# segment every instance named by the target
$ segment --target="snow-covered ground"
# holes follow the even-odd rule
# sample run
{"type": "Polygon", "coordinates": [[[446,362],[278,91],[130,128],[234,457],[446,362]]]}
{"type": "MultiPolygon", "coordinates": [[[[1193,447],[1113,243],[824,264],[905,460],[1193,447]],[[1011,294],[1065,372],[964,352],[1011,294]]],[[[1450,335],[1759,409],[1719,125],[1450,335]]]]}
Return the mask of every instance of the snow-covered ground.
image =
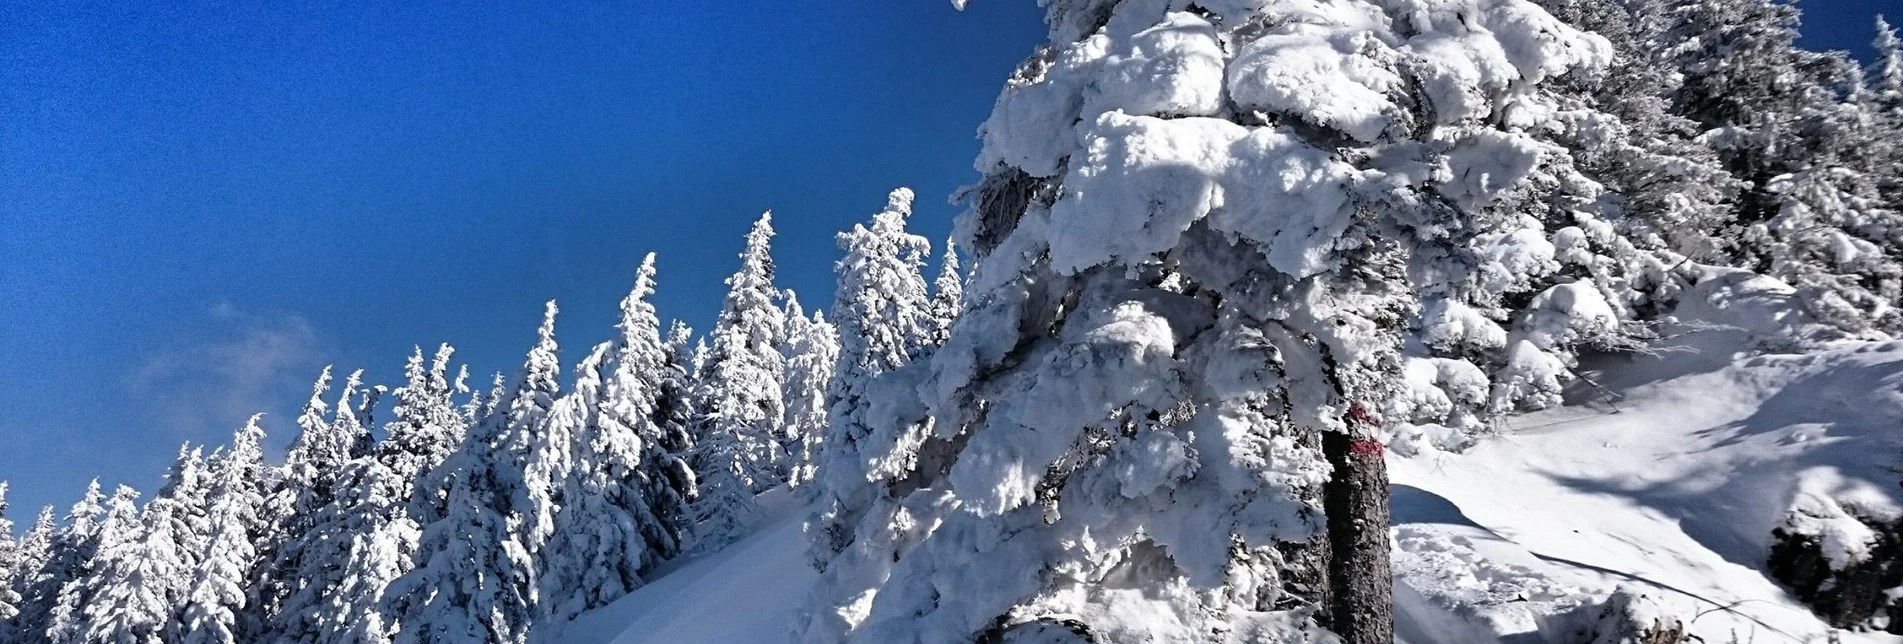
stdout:
{"type": "MultiPolygon", "coordinates": [[[[1714,642],[1825,642],[1828,629],[1761,572],[1772,529],[1800,495],[1861,499],[1872,512],[1895,503],[1897,441],[1903,417],[1903,343],[1861,344],[1808,355],[1765,356],[1682,370],[1700,357],[1676,356],[1605,367],[1606,386],[1623,396],[1610,404],[1600,400],[1513,419],[1513,431],[1462,454],[1393,459],[1396,572],[1403,582],[1403,631],[1411,642],[1482,642],[1479,635],[1434,638],[1435,620],[1455,615],[1496,635],[1531,632],[1535,616],[1624,584],[1684,609],[1695,634],[1714,642]]],[[[1899,641],[1889,636],[1843,635],[1843,641],[1899,641]]]]}
{"type": "Polygon", "coordinates": [[[638,591],[606,607],[585,614],[563,628],[542,634],[541,641],[550,644],[638,644],[647,642],[694,643],[771,643],[785,640],[790,617],[818,576],[805,560],[806,540],[801,530],[808,512],[783,489],[760,495],[761,512],[750,536],[710,555],[683,562],[638,591]]]}
{"type": "MultiPolygon", "coordinates": [[[[1737,355],[1734,350],[1755,340],[1746,330],[1687,333],[1672,344],[1687,349],[1652,357],[1607,359],[1587,366],[1603,388],[1579,387],[1570,406],[1511,419],[1509,431],[1460,454],[1431,453],[1392,460],[1398,638],[1410,644],[1540,643],[1537,617],[1604,597],[1620,585],[1650,596],[1691,621],[1691,631],[1710,643],[1829,642],[1830,630],[1761,572],[1771,530],[1795,503],[1848,502],[1867,515],[1888,515],[1899,506],[1896,470],[1903,425],[1903,342],[1848,344],[1804,354],[1737,355]]],[[[815,578],[804,562],[803,509],[782,491],[762,498],[767,512],[753,536],[715,555],[687,562],[636,594],[580,619],[549,642],[612,643],[783,642],[786,621],[815,578]]],[[[1728,302],[1722,323],[1750,328],[1789,322],[1759,302],[1728,302]]],[[[1880,634],[1842,633],[1842,642],[1903,642],[1880,634]]]]}

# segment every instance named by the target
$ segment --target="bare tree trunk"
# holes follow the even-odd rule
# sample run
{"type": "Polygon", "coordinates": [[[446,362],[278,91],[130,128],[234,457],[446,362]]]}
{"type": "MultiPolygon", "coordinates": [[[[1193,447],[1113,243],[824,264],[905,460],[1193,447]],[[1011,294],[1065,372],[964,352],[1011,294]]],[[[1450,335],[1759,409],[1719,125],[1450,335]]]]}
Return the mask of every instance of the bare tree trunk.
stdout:
{"type": "Polygon", "coordinates": [[[1322,432],[1323,451],[1334,472],[1324,487],[1323,496],[1331,554],[1329,569],[1330,628],[1342,637],[1344,644],[1393,644],[1393,592],[1389,556],[1389,488],[1382,444],[1358,431],[1370,421],[1358,405],[1348,416],[1357,433],[1322,432]]]}

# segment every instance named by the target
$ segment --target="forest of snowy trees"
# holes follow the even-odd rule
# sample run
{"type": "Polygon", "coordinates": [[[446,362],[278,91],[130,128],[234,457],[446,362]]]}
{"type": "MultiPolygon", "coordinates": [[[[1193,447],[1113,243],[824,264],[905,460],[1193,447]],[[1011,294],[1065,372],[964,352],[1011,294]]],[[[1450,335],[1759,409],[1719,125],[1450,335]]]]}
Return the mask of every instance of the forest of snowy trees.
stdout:
{"type": "Polygon", "coordinates": [[[409,355],[401,384],[319,373],[283,462],[268,462],[257,417],[221,445],[185,445],[155,491],[89,487],[64,515],[45,507],[16,531],[0,488],[0,641],[23,644],[527,642],[537,625],[564,622],[635,591],[666,561],[714,552],[746,535],[760,493],[784,486],[813,504],[807,553],[821,580],[789,629],[800,642],[1392,642],[1385,454],[1462,450],[1514,412],[1555,405],[1587,352],[1646,352],[1679,295],[1698,282],[1745,274],[1773,277],[1836,338],[1888,338],[1903,328],[1903,40],[1879,20],[1873,64],[1797,47],[1798,9],[1775,0],[1046,0],[1051,41],[1019,65],[980,130],[979,179],[957,197],[969,206],[940,250],[908,229],[914,193],[898,188],[869,220],[838,234],[837,289],[828,308],[775,286],[770,214],[749,230],[713,329],[699,335],[655,311],[656,257],[641,260],[614,329],[561,334],[608,340],[562,348],[552,301],[516,374],[476,383],[448,344],[409,355]]]}

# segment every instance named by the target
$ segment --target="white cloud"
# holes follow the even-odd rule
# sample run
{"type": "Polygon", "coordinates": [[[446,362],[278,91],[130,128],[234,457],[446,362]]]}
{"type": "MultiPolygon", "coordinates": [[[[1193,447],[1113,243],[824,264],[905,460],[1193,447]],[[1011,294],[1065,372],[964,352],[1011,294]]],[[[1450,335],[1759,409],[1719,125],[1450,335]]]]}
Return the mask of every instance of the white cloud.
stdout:
{"type": "Polygon", "coordinates": [[[276,417],[294,413],[321,367],[318,332],[304,317],[291,314],[264,315],[246,312],[227,302],[218,302],[207,311],[217,332],[211,340],[191,346],[163,351],[150,357],[128,377],[128,387],[158,425],[180,438],[205,440],[223,436],[243,423],[252,414],[265,411],[276,417]]]}

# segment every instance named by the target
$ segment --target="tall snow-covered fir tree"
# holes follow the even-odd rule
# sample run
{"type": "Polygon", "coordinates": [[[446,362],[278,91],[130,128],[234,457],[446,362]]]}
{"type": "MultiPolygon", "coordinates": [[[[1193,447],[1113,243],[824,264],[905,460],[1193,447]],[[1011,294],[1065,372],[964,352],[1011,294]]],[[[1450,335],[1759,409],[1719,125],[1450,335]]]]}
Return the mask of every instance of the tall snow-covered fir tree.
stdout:
{"type": "Polygon", "coordinates": [[[19,541],[16,549],[15,572],[9,584],[14,612],[4,619],[0,619],[0,637],[8,641],[33,642],[39,641],[40,633],[29,630],[22,621],[31,605],[28,601],[35,587],[39,585],[44,575],[48,575],[47,563],[55,557],[54,546],[60,530],[53,506],[49,505],[42,507],[33,525],[19,541]]]}
{"type": "Polygon", "coordinates": [[[387,586],[383,604],[393,642],[422,644],[460,642],[518,643],[526,641],[536,599],[532,552],[539,549],[562,499],[553,483],[566,476],[568,437],[548,430],[558,429],[546,422],[559,392],[559,361],[554,331],[557,306],[551,301],[517,382],[489,417],[469,431],[459,448],[422,482],[413,506],[432,520],[422,525],[414,568],[387,586]]]}
{"type": "Polygon", "coordinates": [[[963,284],[965,276],[961,268],[954,240],[948,239],[941,256],[939,271],[932,284],[932,292],[930,298],[930,313],[932,317],[932,331],[930,345],[935,347],[943,343],[948,336],[952,323],[963,306],[963,284]]]}
{"type": "Polygon", "coordinates": [[[1503,381],[1551,373],[1586,332],[1617,321],[1592,282],[1550,280],[1558,230],[1509,206],[1538,192],[1541,164],[1565,162],[1565,149],[1541,140],[1528,118],[1552,107],[1538,85],[1565,72],[1603,67],[1610,47],[1521,0],[1455,5],[1417,0],[1237,3],[1107,2],[1049,2],[1052,45],[1022,64],[982,129],[981,183],[967,194],[974,208],[959,219],[960,246],[977,260],[963,314],[932,359],[876,378],[865,424],[880,429],[860,452],[882,486],[848,547],[826,568],[800,629],[806,641],[910,642],[1037,635],[1059,641],[1315,641],[1318,620],[1350,642],[1390,641],[1382,440],[1422,398],[1475,410],[1519,395],[1474,364],[1408,351],[1422,335],[1454,332],[1443,319],[1419,315],[1436,302],[1467,305],[1515,294],[1532,302],[1501,311],[1513,328],[1500,330],[1503,381]],[[903,445],[907,429],[926,432],[923,446],[903,445]]]}
{"type": "Polygon", "coordinates": [[[794,293],[788,290],[785,307],[786,340],[783,352],[786,357],[784,438],[786,450],[792,462],[788,483],[794,487],[807,487],[815,479],[815,459],[823,448],[829,410],[827,400],[837,364],[838,340],[835,328],[826,320],[822,312],[817,311],[807,318],[794,293]]]}
{"type": "MultiPolygon", "coordinates": [[[[296,420],[299,430],[270,489],[265,490],[264,503],[257,518],[266,529],[256,543],[259,557],[270,565],[252,568],[249,573],[260,576],[256,582],[244,585],[251,599],[247,603],[249,613],[243,621],[258,626],[264,614],[277,612],[281,601],[309,581],[295,576],[305,567],[303,547],[308,543],[319,512],[335,501],[338,478],[357,446],[358,434],[368,434],[354,420],[349,401],[360,380],[360,371],[352,375],[337,403],[337,419],[352,418],[346,422],[333,422],[324,416],[329,407],[323,399],[331,384],[331,366],[325,366],[313,386],[311,395],[296,420]]],[[[327,562],[309,562],[312,567],[322,566],[327,562]]]]}
{"type": "Polygon", "coordinates": [[[1541,5],[1569,24],[1607,38],[1615,54],[1608,65],[1595,73],[1569,74],[1551,84],[1557,93],[1572,93],[1579,104],[1565,105],[1554,130],[1568,139],[1580,170],[1601,184],[1619,233],[1642,248],[1670,251],[1700,262],[1724,263],[1735,249],[1723,233],[1732,227],[1734,199],[1741,185],[1725,169],[1697,123],[1674,113],[1669,98],[1676,93],[1679,76],[1658,73],[1649,48],[1656,36],[1618,0],[1538,0],[1541,5]]]}
{"type": "Polygon", "coordinates": [[[24,549],[21,542],[15,538],[14,523],[7,517],[8,503],[6,497],[8,483],[0,480],[0,634],[5,634],[5,623],[19,613],[20,595],[16,588],[17,580],[23,576],[24,564],[24,549]]]}
{"type": "Polygon", "coordinates": [[[1872,161],[1870,171],[1876,178],[1885,209],[1903,211],[1903,144],[1894,134],[1903,131],[1903,40],[1883,16],[1877,16],[1875,28],[1877,35],[1872,44],[1874,59],[1868,70],[1868,87],[1860,98],[1864,109],[1882,134],[1871,138],[1872,147],[1868,154],[1872,161]]]}
{"type": "Polygon", "coordinates": [[[689,434],[692,406],[683,400],[674,400],[672,390],[686,391],[692,388],[676,381],[686,375],[680,363],[680,348],[692,331],[678,323],[668,337],[662,337],[658,313],[648,299],[655,291],[654,255],[650,252],[637,274],[636,288],[621,302],[622,318],[617,325],[618,339],[612,346],[609,369],[602,391],[604,411],[627,427],[633,428],[639,441],[638,458],[634,458],[636,443],[619,431],[596,434],[588,452],[594,456],[595,476],[624,481],[638,472],[640,490],[625,488],[613,494],[623,504],[645,503],[657,523],[640,530],[655,553],[665,559],[677,553],[691,531],[691,504],[696,488],[690,463],[692,440],[689,434]]]}
{"type": "Polygon", "coordinates": [[[174,507],[173,525],[168,528],[174,533],[180,564],[194,570],[206,546],[211,530],[209,511],[212,488],[211,469],[202,446],[182,445],[172,467],[165,475],[165,482],[154,496],[154,500],[167,498],[174,507]]]}
{"type": "MultiPolygon", "coordinates": [[[[254,612],[248,610],[252,596],[247,584],[254,579],[259,561],[258,541],[269,536],[264,517],[267,489],[262,450],[264,433],[254,418],[234,434],[227,449],[212,458],[209,488],[208,529],[196,567],[191,571],[174,631],[180,644],[233,644],[252,640],[259,634],[254,612]]],[[[339,414],[346,413],[347,407],[340,405],[339,414]]]]}
{"type": "Polygon", "coordinates": [[[192,507],[204,499],[203,457],[197,449],[182,449],[165,485],[144,508],[133,527],[122,538],[103,533],[94,571],[87,579],[87,596],[77,640],[93,644],[155,644],[173,641],[179,636],[173,620],[183,604],[198,557],[195,547],[200,540],[190,515],[203,509],[192,507]]]}
{"type": "MultiPolygon", "coordinates": [[[[106,502],[96,525],[89,528],[87,542],[81,549],[85,556],[81,571],[60,587],[45,629],[46,640],[55,644],[78,644],[88,641],[93,606],[116,557],[106,554],[122,551],[141,536],[141,516],[136,502],[140,495],[136,489],[121,484],[106,502]]],[[[97,494],[96,486],[88,491],[89,499],[97,494]]]]}
{"type": "MultiPolygon", "coordinates": [[[[349,460],[349,452],[356,437],[343,435],[333,421],[326,416],[331,407],[322,399],[330,388],[332,379],[331,366],[325,366],[313,386],[312,393],[296,421],[299,432],[286,454],[283,467],[283,488],[275,496],[284,497],[283,501],[274,500],[272,504],[289,506],[279,511],[292,515],[308,513],[311,508],[325,504],[331,500],[338,470],[349,460]]],[[[351,387],[346,385],[344,399],[337,404],[339,412],[348,407],[348,398],[351,387]]]]}
{"type": "MultiPolygon", "coordinates": [[[[453,349],[444,343],[427,366],[419,346],[405,367],[406,383],[395,391],[396,405],[382,441],[369,453],[346,464],[339,476],[337,500],[320,509],[301,547],[306,551],[293,578],[298,581],[275,606],[261,607],[275,641],[300,644],[389,643],[391,622],[382,605],[388,583],[414,568],[422,524],[435,518],[436,499],[418,507],[415,490],[422,475],[435,469],[460,442],[467,428],[452,401],[453,388],[446,375],[453,349]]],[[[359,407],[359,417],[367,417],[368,408],[359,407]]]]}
{"type": "MultiPolygon", "coordinates": [[[[694,453],[693,429],[699,410],[698,398],[699,388],[695,374],[695,344],[691,327],[677,320],[671,323],[664,345],[667,358],[661,389],[656,401],[655,426],[661,433],[660,438],[662,449],[678,457],[669,471],[669,483],[676,490],[675,494],[687,500],[690,514],[693,500],[698,495],[698,487],[691,461],[694,453]]],[[[691,527],[691,518],[685,521],[691,527]]]]}
{"type": "Polygon", "coordinates": [[[98,527],[106,510],[102,505],[105,500],[97,479],[93,479],[80,499],[69,510],[63,525],[57,527],[50,538],[47,557],[19,587],[22,596],[19,613],[8,626],[11,637],[26,644],[38,644],[51,641],[51,629],[61,590],[89,574],[92,559],[97,550],[98,527]]]}
{"type": "Polygon", "coordinates": [[[650,253],[640,266],[632,292],[622,301],[616,338],[600,346],[578,365],[574,393],[558,402],[549,422],[571,428],[577,467],[565,483],[570,503],[561,509],[548,545],[538,552],[540,614],[560,621],[613,601],[645,583],[644,576],[658,563],[677,555],[689,530],[689,500],[679,482],[692,480],[683,454],[668,450],[681,442],[671,434],[682,430],[663,406],[664,392],[671,378],[669,346],[661,335],[659,318],[648,299],[655,289],[654,255],[650,253]]]}
{"type": "Polygon", "coordinates": [[[931,344],[936,320],[922,271],[930,242],[906,230],[915,197],[911,189],[897,188],[890,193],[885,207],[867,224],[856,224],[836,238],[845,255],[836,264],[837,284],[831,318],[839,339],[838,361],[828,399],[827,431],[814,462],[820,512],[808,521],[812,563],[821,568],[852,541],[853,526],[874,502],[876,475],[866,469],[876,455],[866,453],[862,444],[876,431],[901,431],[905,437],[883,439],[900,450],[915,448],[918,433],[902,427],[876,427],[866,422],[868,389],[875,377],[909,363],[931,344]]]}
{"type": "Polygon", "coordinates": [[[780,292],[773,286],[774,266],[770,253],[771,212],[761,216],[748,232],[739,270],[726,280],[729,289],[713,330],[706,357],[696,370],[700,391],[694,462],[700,490],[693,511],[699,528],[697,549],[717,548],[740,536],[744,520],[758,511],[753,496],[784,481],[786,458],[776,437],[784,415],[782,395],[784,359],[779,350],[784,332],[782,312],[776,300],[780,292]]]}

